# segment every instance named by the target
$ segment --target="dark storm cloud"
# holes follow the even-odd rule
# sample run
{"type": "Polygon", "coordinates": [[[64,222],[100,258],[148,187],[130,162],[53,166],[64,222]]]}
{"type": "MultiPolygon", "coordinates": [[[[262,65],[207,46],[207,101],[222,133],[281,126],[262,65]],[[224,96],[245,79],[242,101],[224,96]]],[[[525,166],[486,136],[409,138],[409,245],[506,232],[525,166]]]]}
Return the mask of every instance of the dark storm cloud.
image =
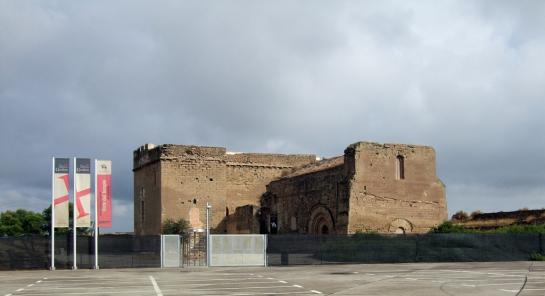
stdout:
{"type": "Polygon", "coordinates": [[[545,206],[545,118],[545,61],[544,4],[537,2],[418,2],[338,2],[288,1],[279,3],[233,2],[186,2],[98,1],[87,3],[60,2],[0,1],[0,135],[3,140],[0,157],[0,208],[24,207],[41,210],[49,201],[50,156],[82,156],[114,160],[114,192],[123,221],[115,229],[131,229],[132,173],[132,151],[143,143],[184,143],[227,146],[229,150],[310,153],[329,156],[341,154],[346,145],[359,140],[427,144],[437,148],[438,172],[447,186],[449,210],[501,210],[545,206]]]}

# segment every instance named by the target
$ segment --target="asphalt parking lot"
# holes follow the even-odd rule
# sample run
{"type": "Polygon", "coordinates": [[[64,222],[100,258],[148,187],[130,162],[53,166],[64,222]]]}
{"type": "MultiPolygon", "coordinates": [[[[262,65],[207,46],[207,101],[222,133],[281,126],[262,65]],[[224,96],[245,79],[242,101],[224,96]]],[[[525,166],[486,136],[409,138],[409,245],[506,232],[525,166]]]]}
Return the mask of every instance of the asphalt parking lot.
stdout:
{"type": "Polygon", "coordinates": [[[340,295],[509,295],[517,296],[545,295],[545,262],[497,262],[493,263],[378,264],[299,266],[255,268],[241,268],[144,269],[63,270],[51,271],[0,271],[0,296],[33,295],[151,295],[155,296],[170,295],[340,295]]]}

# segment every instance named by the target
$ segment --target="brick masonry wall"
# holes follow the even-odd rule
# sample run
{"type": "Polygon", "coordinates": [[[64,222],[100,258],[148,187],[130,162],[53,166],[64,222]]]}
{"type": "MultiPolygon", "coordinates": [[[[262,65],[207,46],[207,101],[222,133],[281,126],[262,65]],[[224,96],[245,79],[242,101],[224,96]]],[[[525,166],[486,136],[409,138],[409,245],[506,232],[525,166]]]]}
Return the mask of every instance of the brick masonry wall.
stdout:
{"type": "Polygon", "coordinates": [[[148,163],[145,165],[140,167],[136,170],[134,172],[134,224],[135,233],[139,235],[154,234],[158,233],[160,231],[161,223],[160,217],[161,213],[160,186],[161,181],[160,166],[159,162],[148,163]],[[144,206],[144,211],[142,214],[142,201],[144,206]]]}
{"type": "Polygon", "coordinates": [[[444,186],[435,174],[435,151],[430,147],[421,146],[359,142],[348,147],[343,157],[315,163],[315,155],[292,155],[245,153],[227,153],[225,148],[182,145],[167,145],[142,147],[134,152],[135,231],[139,234],[159,234],[161,223],[168,219],[185,218],[195,228],[204,228],[206,220],[206,202],[211,203],[211,226],[216,233],[257,232],[255,222],[249,228],[247,221],[256,221],[257,206],[261,206],[263,223],[269,227],[271,215],[276,215],[280,233],[351,233],[361,230],[368,231],[393,232],[402,228],[408,232],[423,232],[445,220],[447,216],[444,186]],[[396,179],[396,158],[399,154],[404,157],[405,178],[401,180],[396,179]],[[144,189],[145,207],[144,226],[141,222],[141,211],[142,189],[144,189]],[[240,208],[250,204],[253,208],[240,208]]]}
{"type": "Polygon", "coordinates": [[[320,171],[292,177],[286,178],[271,182],[268,188],[268,194],[263,202],[263,206],[267,209],[265,214],[270,216],[264,218],[269,225],[271,215],[277,215],[278,233],[313,233],[317,234],[318,230],[313,228],[313,213],[319,212],[325,216],[327,226],[329,233],[346,233],[347,229],[348,216],[348,202],[347,181],[343,165],[320,171]]]}
{"type": "MultiPolygon", "coordinates": [[[[206,206],[207,202],[212,205],[210,223],[213,232],[220,233],[226,232],[229,220],[236,224],[229,229],[243,229],[236,225],[237,221],[246,221],[248,217],[229,219],[226,214],[234,215],[237,208],[246,205],[259,205],[259,201],[262,195],[266,190],[266,184],[286,173],[296,166],[310,163],[315,161],[315,155],[291,155],[248,153],[229,154],[224,147],[206,147],[186,145],[172,145],[168,144],[149,149],[140,148],[134,152],[135,211],[135,229],[137,233],[147,230],[159,233],[160,228],[145,225],[143,229],[136,217],[140,210],[136,205],[138,199],[137,192],[137,187],[146,187],[147,192],[152,189],[149,179],[150,175],[147,164],[154,162],[160,163],[160,190],[152,191],[155,199],[160,199],[160,212],[153,211],[159,224],[169,219],[177,219],[182,218],[188,220],[193,228],[204,228],[206,221],[206,206]]],[[[239,215],[252,211],[239,211],[239,215]]]]}
{"type": "Polygon", "coordinates": [[[353,164],[351,169],[355,172],[350,185],[350,198],[349,231],[351,233],[361,230],[367,231],[394,232],[401,227],[407,232],[422,233],[447,219],[447,211],[444,184],[436,177],[435,158],[435,152],[432,147],[410,145],[366,143],[362,142],[350,145],[344,153],[352,160],[346,162],[353,164]],[[396,179],[396,158],[403,155],[405,179],[396,179]]]}

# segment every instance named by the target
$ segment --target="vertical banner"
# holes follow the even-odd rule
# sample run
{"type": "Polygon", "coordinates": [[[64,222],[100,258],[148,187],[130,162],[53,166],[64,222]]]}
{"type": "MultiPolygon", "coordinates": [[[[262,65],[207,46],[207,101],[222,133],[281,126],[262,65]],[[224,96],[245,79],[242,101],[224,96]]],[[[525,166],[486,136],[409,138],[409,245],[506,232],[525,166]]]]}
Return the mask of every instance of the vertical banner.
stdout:
{"type": "Polygon", "coordinates": [[[112,227],[112,205],[111,182],[111,166],[112,162],[109,160],[97,160],[96,163],[97,192],[97,213],[98,227],[105,228],[112,227]]]}
{"type": "Polygon", "coordinates": [[[76,219],[76,227],[90,227],[91,225],[90,221],[91,199],[91,183],[90,185],[91,177],[91,163],[90,159],[80,158],[76,158],[75,162],[75,196],[74,207],[76,219]]]}
{"type": "Polygon", "coordinates": [[[54,214],[52,214],[52,218],[54,215],[53,227],[69,227],[69,165],[69,158],[54,158],[53,187],[53,206],[52,204],[54,214]]]}

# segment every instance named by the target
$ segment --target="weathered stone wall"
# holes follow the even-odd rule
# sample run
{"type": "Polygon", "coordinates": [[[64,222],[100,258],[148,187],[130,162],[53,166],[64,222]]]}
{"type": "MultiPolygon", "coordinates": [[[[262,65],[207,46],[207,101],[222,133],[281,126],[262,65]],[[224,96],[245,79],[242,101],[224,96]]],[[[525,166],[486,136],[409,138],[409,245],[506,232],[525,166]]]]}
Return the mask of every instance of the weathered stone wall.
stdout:
{"type": "MultiPolygon", "coordinates": [[[[206,206],[207,202],[212,205],[210,223],[213,232],[222,233],[227,232],[228,222],[228,214],[234,214],[237,207],[245,205],[258,205],[260,197],[266,191],[266,184],[284,174],[295,166],[311,163],[315,161],[315,155],[289,155],[246,153],[228,154],[225,148],[181,145],[162,145],[148,149],[140,148],[134,152],[135,204],[135,231],[140,232],[142,228],[138,220],[136,202],[138,198],[136,187],[146,187],[151,186],[147,166],[151,163],[157,163],[160,173],[160,180],[159,190],[153,192],[153,198],[160,199],[160,212],[152,211],[156,216],[159,225],[166,220],[183,218],[189,221],[193,228],[204,228],[206,221],[206,206]]],[[[160,229],[154,226],[154,233],[159,233],[160,229]]]]}
{"type": "Polygon", "coordinates": [[[135,233],[139,235],[154,234],[159,233],[161,225],[160,214],[161,216],[160,183],[161,176],[160,171],[160,166],[159,162],[153,162],[140,167],[139,169],[134,171],[134,225],[135,233]]]}
{"type": "Polygon", "coordinates": [[[435,152],[432,147],[408,145],[367,143],[361,142],[349,146],[345,151],[345,155],[350,165],[349,169],[354,171],[354,175],[351,180],[350,191],[349,234],[359,230],[368,231],[391,232],[402,231],[419,233],[428,231],[432,227],[447,219],[447,211],[444,184],[436,177],[435,158],[435,152]],[[404,178],[399,178],[397,160],[398,156],[403,158],[404,178]]]}
{"type": "Polygon", "coordinates": [[[258,217],[259,211],[259,207],[254,205],[244,205],[246,206],[236,207],[234,214],[230,214],[227,218],[227,233],[248,234],[254,234],[260,232],[260,228],[258,217]]]}
{"type": "Polygon", "coordinates": [[[278,233],[313,233],[317,234],[352,233],[357,231],[402,232],[423,232],[447,219],[445,187],[435,174],[435,151],[430,147],[421,146],[359,142],[349,146],[343,156],[316,162],[314,155],[290,155],[226,152],[226,148],[178,145],[144,146],[134,152],[135,231],[140,234],[159,233],[161,224],[167,219],[186,218],[194,228],[204,228],[206,221],[206,203],[212,204],[210,223],[214,233],[238,233],[256,230],[257,206],[262,206],[260,231],[270,231],[273,219],[278,233]],[[145,208],[142,217],[142,204],[145,208]]]}
{"type": "Polygon", "coordinates": [[[347,181],[341,157],[329,160],[325,160],[301,169],[276,181],[271,182],[268,188],[268,194],[264,197],[262,210],[264,222],[267,226],[267,231],[271,233],[271,219],[276,220],[278,233],[311,233],[315,234],[324,233],[332,234],[339,233],[346,233],[348,218],[348,200],[347,181]]]}

